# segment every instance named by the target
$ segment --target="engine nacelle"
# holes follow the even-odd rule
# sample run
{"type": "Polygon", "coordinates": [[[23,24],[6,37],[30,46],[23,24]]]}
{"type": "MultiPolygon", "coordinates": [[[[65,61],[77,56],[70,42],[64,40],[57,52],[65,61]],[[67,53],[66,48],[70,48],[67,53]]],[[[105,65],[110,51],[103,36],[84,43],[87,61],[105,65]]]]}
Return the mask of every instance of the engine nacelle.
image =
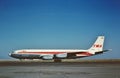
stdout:
{"type": "Polygon", "coordinates": [[[53,59],[53,55],[46,55],[41,58],[44,60],[52,60],[53,59]]]}
{"type": "Polygon", "coordinates": [[[56,54],[56,57],[59,58],[66,58],[67,57],[67,53],[63,53],[61,54],[56,54]]]}

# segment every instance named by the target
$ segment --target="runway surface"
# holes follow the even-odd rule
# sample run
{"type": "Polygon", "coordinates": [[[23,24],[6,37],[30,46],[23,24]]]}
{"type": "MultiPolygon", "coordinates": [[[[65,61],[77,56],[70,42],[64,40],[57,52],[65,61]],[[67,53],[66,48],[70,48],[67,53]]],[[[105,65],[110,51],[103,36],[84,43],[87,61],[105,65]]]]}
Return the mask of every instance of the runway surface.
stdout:
{"type": "Polygon", "coordinates": [[[65,62],[59,63],[47,62],[43,62],[35,61],[37,62],[29,61],[20,62],[18,61],[0,61],[0,78],[120,78],[120,62],[116,61],[112,61],[106,62],[108,61],[102,62],[104,61],[98,61],[100,62],[95,61],[91,62],[93,61],[79,62],[65,62]]]}

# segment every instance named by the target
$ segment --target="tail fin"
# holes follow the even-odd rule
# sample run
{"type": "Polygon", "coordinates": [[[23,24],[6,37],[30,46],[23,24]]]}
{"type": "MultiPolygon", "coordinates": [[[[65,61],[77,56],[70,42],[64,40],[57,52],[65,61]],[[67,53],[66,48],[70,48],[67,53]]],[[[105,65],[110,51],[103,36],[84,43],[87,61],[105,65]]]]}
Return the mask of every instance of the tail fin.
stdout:
{"type": "Polygon", "coordinates": [[[102,51],[103,49],[104,40],[104,36],[98,36],[97,40],[95,42],[89,50],[96,52],[102,51]]]}

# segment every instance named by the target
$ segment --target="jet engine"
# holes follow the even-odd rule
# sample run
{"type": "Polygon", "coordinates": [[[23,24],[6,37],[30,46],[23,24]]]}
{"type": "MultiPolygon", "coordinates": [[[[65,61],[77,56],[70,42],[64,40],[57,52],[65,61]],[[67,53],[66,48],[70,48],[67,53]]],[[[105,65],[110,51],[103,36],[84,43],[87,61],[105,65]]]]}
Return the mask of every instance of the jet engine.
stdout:
{"type": "Polygon", "coordinates": [[[63,53],[61,54],[56,54],[56,57],[59,58],[66,58],[67,57],[67,53],[63,53]]]}
{"type": "Polygon", "coordinates": [[[44,60],[52,60],[53,59],[53,55],[46,55],[41,58],[44,60]]]}

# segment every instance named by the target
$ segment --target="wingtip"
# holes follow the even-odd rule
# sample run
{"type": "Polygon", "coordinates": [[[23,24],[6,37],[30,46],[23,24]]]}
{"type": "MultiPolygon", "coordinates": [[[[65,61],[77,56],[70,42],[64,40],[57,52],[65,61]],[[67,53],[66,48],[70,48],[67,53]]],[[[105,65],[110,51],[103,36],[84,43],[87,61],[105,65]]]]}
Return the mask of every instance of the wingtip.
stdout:
{"type": "Polygon", "coordinates": [[[112,49],[107,49],[110,51],[112,51],[112,49]]]}

